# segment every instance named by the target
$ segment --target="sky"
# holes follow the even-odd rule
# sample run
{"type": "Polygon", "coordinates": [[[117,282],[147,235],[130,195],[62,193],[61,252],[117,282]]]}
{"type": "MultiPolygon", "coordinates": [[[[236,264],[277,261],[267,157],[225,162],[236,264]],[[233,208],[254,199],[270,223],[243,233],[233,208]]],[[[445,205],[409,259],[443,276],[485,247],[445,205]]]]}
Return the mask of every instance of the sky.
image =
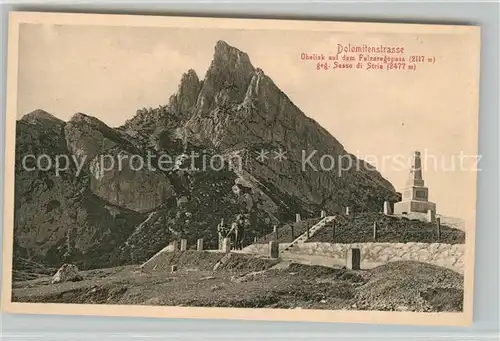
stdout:
{"type": "Polygon", "coordinates": [[[409,175],[408,160],[415,150],[421,151],[423,159],[423,176],[429,191],[429,200],[436,202],[438,213],[461,218],[476,207],[467,197],[476,190],[477,93],[475,75],[477,68],[476,55],[470,52],[471,37],[463,35],[401,32],[384,33],[353,31],[256,30],[215,28],[192,28],[21,24],[19,38],[19,54],[17,118],[36,109],[42,109],[64,120],[69,120],[74,113],[81,112],[94,116],[111,126],[118,126],[135,115],[138,108],[163,106],[176,91],[182,74],[192,68],[202,80],[213,57],[215,42],[223,40],[248,54],[253,65],[261,68],[306,115],[314,119],[340,141],[348,151],[370,162],[401,192],[409,175]],[[404,46],[405,56],[420,55],[435,57],[435,63],[418,65],[416,71],[356,70],[316,70],[315,62],[301,60],[301,53],[336,54],[338,44],[404,46]]]}

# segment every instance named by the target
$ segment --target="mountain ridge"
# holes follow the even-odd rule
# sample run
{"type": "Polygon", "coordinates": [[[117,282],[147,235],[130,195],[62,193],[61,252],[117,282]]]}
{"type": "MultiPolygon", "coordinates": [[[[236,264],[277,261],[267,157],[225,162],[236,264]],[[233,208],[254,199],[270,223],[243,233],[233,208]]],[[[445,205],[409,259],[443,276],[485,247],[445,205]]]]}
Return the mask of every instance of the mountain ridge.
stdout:
{"type": "Polygon", "coordinates": [[[239,215],[243,215],[250,223],[246,242],[266,233],[275,225],[294,219],[297,212],[306,217],[316,216],[322,208],[333,214],[348,205],[354,211],[379,211],[385,201],[395,202],[399,198],[393,187],[378,171],[349,169],[340,174],[325,170],[303,169],[303,153],[315,153],[311,159],[317,166],[322,154],[344,161],[361,161],[346,151],[342,144],[317,122],[304,114],[262,70],[253,66],[248,55],[220,40],[214,47],[214,57],[202,81],[192,68],[182,75],[177,92],[169,97],[167,104],[154,109],[139,109],[135,116],[115,129],[94,117],[78,112],[67,123],[40,109],[17,120],[16,153],[16,207],[15,242],[25,257],[54,267],[65,261],[72,261],[84,269],[143,261],[162,248],[173,238],[186,238],[191,245],[199,238],[204,238],[207,247],[217,247],[217,225],[222,218],[229,224],[239,215]],[[28,152],[51,155],[70,154],[85,165],[80,175],[71,168],[59,178],[51,172],[29,172],[21,168],[22,157],[28,152]],[[203,157],[195,160],[194,167],[184,168],[193,152],[208,158],[219,156],[224,160],[239,154],[245,160],[240,168],[234,169],[225,164],[220,170],[210,169],[201,171],[203,157]],[[155,171],[148,169],[135,169],[130,162],[121,169],[107,169],[100,163],[103,158],[114,159],[153,156],[155,171]],[[163,155],[171,156],[179,163],[169,170],[158,169],[158,158],[163,155]],[[261,161],[255,156],[266,150],[270,157],[261,161]],[[279,151],[285,154],[281,161],[271,157],[279,151]]]}

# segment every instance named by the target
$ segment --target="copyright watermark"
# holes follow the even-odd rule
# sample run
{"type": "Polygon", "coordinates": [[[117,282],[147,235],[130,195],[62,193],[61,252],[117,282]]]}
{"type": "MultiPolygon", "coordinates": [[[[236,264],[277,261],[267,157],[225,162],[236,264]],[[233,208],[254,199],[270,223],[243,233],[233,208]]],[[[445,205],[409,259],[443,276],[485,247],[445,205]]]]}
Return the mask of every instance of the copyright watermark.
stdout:
{"type": "MultiPolygon", "coordinates": [[[[57,177],[72,169],[78,177],[87,163],[93,175],[102,176],[107,172],[115,170],[120,171],[127,169],[133,171],[161,171],[165,172],[178,171],[215,171],[232,170],[241,171],[250,159],[262,164],[291,162],[295,165],[299,159],[302,172],[333,172],[338,176],[351,171],[378,171],[383,174],[388,171],[395,172],[408,172],[413,165],[413,155],[361,155],[345,154],[337,155],[321,153],[317,150],[307,151],[303,150],[291,157],[287,151],[281,149],[269,150],[263,149],[252,153],[247,153],[243,156],[238,152],[227,154],[213,154],[193,152],[174,156],[167,154],[158,154],[149,152],[145,155],[133,154],[123,152],[116,154],[101,154],[89,160],[85,154],[81,156],[61,154],[62,155],[32,154],[24,155],[21,161],[23,170],[30,172],[35,171],[53,171],[57,177]]],[[[452,155],[441,155],[432,153],[424,149],[419,155],[421,171],[450,172],[480,172],[479,164],[481,159],[481,155],[473,155],[460,151],[452,155]]]]}

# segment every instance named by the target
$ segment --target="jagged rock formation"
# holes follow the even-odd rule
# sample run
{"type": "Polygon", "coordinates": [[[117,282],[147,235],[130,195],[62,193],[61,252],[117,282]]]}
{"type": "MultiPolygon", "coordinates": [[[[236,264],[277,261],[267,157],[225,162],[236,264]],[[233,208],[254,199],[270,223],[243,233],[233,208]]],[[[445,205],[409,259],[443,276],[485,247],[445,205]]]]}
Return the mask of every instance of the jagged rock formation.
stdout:
{"type": "MultiPolygon", "coordinates": [[[[190,245],[198,238],[204,238],[206,247],[216,247],[216,226],[222,217],[230,223],[237,214],[244,213],[250,217],[253,226],[246,237],[250,240],[274,224],[291,220],[298,211],[305,217],[318,215],[321,208],[333,212],[345,205],[360,211],[379,211],[385,200],[396,202],[398,198],[391,184],[376,171],[367,169],[362,161],[347,153],[342,145],[316,122],[305,115],[262,70],[253,66],[248,55],[220,40],[215,46],[214,57],[204,79],[200,80],[194,70],[189,70],[182,76],[177,93],[171,96],[167,104],[158,108],[137,110],[137,115],[120,127],[112,128],[95,118],[81,113],[75,114],[69,122],[64,122],[41,110],[26,115],[17,122],[16,166],[15,265],[24,263],[16,259],[30,259],[53,267],[69,261],[82,269],[143,261],[165,246],[173,237],[187,238],[190,245]],[[68,168],[57,175],[53,169],[28,171],[23,166],[23,158],[28,154],[50,156],[52,160],[58,155],[68,155],[68,168]],[[360,165],[339,174],[337,166],[330,169],[321,169],[320,157],[329,154],[329,160],[349,162],[360,165]],[[222,155],[223,167],[212,169],[205,161],[215,155],[222,155]],[[148,166],[138,167],[131,160],[134,155],[153,161],[148,166]],[[161,155],[167,155],[173,160],[170,167],[161,167],[161,155]],[[267,160],[255,159],[261,149],[269,152],[267,160]],[[274,160],[274,151],[281,151],[286,159],[274,160]],[[243,162],[234,165],[227,162],[234,158],[243,162]],[[304,157],[312,154],[304,168],[304,157]],[[125,160],[121,166],[117,163],[120,158],[125,160]]],[[[25,162],[31,168],[35,159],[25,162]]]]}
{"type": "Polygon", "coordinates": [[[329,155],[328,160],[351,162],[354,166],[358,161],[355,157],[347,153],[341,144],[315,121],[307,117],[274,83],[262,70],[252,67],[248,55],[220,40],[216,45],[214,58],[204,81],[191,117],[186,126],[198,139],[222,151],[242,150],[253,156],[261,149],[284,151],[287,160],[279,162],[258,162],[254,157],[250,157],[246,169],[265,185],[270,184],[268,190],[275,193],[277,188],[282,192],[280,196],[291,200],[298,211],[315,209],[320,206],[333,211],[339,205],[349,205],[356,209],[376,209],[381,205],[378,196],[390,197],[394,192],[393,186],[376,172],[367,172],[368,167],[355,167],[339,176],[336,166],[329,170],[331,163],[324,161],[322,170],[320,158],[324,155],[329,155]],[[303,153],[307,156],[313,154],[310,163],[304,163],[303,153]]]}

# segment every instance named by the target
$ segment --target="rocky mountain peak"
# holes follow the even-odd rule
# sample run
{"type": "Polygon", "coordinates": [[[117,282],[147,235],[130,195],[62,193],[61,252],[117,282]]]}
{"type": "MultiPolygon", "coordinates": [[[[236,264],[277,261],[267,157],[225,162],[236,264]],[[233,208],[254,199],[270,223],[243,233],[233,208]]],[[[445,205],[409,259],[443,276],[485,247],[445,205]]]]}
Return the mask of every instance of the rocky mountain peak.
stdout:
{"type": "Polygon", "coordinates": [[[180,83],[178,87],[178,92],[170,97],[169,103],[169,107],[176,113],[186,114],[191,112],[197,101],[198,95],[201,87],[201,83],[197,74],[194,69],[190,69],[182,75],[180,83]]]}
{"type": "Polygon", "coordinates": [[[256,70],[250,61],[249,56],[245,53],[221,40],[215,44],[213,59],[208,69],[199,94],[195,110],[195,114],[203,116],[206,115],[215,108],[220,107],[225,107],[231,104],[239,104],[244,100],[247,88],[256,70]]]}
{"type": "Polygon", "coordinates": [[[231,68],[239,68],[248,70],[249,69],[253,70],[253,67],[250,61],[248,54],[242,51],[235,47],[230,45],[224,41],[220,40],[216,44],[214,50],[214,55],[213,60],[215,64],[223,63],[224,66],[231,68]]]}
{"type": "Polygon", "coordinates": [[[20,120],[29,123],[39,123],[43,122],[45,123],[62,124],[65,122],[47,112],[41,109],[37,109],[25,115],[20,120]]]}
{"type": "Polygon", "coordinates": [[[116,131],[108,126],[106,124],[95,117],[87,115],[80,112],[76,112],[66,124],[70,127],[81,127],[85,126],[88,129],[99,131],[104,134],[108,133],[107,134],[112,136],[116,136],[118,135],[116,131]]]}
{"type": "MultiPolygon", "coordinates": [[[[232,46],[221,40],[216,43],[214,50],[214,54],[212,62],[208,72],[207,71],[207,76],[213,75],[214,73],[221,72],[228,74],[232,74],[236,77],[241,78],[246,78],[255,71],[255,69],[250,60],[248,54],[232,46]]],[[[234,84],[238,86],[241,84],[234,84]]]]}
{"type": "Polygon", "coordinates": [[[83,126],[87,126],[92,129],[101,130],[110,130],[111,128],[97,118],[80,112],[76,112],[70,119],[67,123],[68,126],[76,126],[80,127],[83,126]]]}
{"type": "Polygon", "coordinates": [[[179,89],[181,89],[187,85],[197,85],[200,81],[200,80],[197,75],[195,70],[191,69],[190,69],[182,75],[181,82],[179,85],[179,89]]]}

